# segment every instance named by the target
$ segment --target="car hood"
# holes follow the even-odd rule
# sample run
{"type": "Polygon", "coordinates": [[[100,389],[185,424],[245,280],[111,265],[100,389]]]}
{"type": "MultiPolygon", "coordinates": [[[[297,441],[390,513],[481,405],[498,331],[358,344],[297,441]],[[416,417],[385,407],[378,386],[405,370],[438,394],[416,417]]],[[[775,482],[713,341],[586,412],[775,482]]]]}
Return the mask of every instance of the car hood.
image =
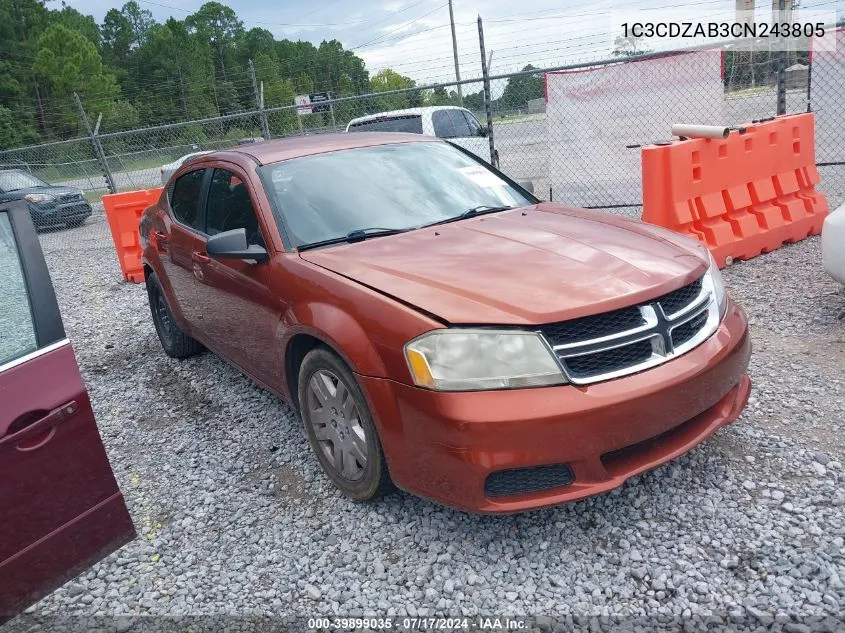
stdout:
{"type": "Polygon", "coordinates": [[[685,285],[705,272],[708,265],[706,250],[695,242],[661,228],[597,212],[573,209],[550,202],[534,206],[467,219],[443,225],[351,244],[301,252],[302,258],[440,318],[444,322],[459,324],[544,324],[611,310],[647,300],[685,285]]]}
{"type": "Polygon", "coordinates": [[[8,192],[11,195],[22,198],[26,195],[34,193],[50,195],[56,197],[72,194],[76,195],[80,194],[79,188],[57,185],[52,185],[46,186],[29,187],[8,192]]]}

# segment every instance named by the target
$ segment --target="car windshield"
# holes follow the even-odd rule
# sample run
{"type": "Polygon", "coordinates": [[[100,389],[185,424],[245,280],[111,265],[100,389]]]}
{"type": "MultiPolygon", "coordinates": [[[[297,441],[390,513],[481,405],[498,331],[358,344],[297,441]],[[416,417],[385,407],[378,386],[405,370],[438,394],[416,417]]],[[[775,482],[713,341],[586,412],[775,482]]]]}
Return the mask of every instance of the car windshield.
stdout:
{"type": "Polygon", "coordinates": [[[482,162],[445,143],[432,142],[390,144],[338,151],[288,160],[260,168],[267,192],[293,244],[301,246],[343,237],[351,232],[370,228],[406,230],[455,218],[471,209],[526,206],[536,202],[505,181],[482,162]]]}
{"type": "Polygon", "coordinates": [[[49,185],[35,176],[23,171],[14,170],[12,171],[0,171],[0,190],[8,192],[26,188],[37,187],[45,187],[49,185]]]}

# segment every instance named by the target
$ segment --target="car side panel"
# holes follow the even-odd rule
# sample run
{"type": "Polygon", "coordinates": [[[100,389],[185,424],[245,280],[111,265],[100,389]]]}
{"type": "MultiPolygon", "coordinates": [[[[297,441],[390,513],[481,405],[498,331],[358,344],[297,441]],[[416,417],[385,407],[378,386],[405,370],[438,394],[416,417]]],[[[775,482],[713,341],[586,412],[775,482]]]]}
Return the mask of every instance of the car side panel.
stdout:
{"type": "Polygon", "coordinates": [[[183,331],[191,334],[200,316],[196,296],[194,262],[191,256],[199,243],[196,234],[172,220],[165,207],[167,203],[163,192],[160,202],[146,210],[141,220],[140,233],[143,250],[143,259],[158,275],[170,308],[176,322],[183,331]]]}

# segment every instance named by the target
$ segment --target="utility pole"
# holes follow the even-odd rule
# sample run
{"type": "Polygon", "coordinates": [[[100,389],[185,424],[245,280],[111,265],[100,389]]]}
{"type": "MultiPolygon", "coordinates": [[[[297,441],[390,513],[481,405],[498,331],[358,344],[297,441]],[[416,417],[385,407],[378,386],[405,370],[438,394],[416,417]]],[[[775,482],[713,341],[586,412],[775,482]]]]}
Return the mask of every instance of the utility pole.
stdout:
{"type": "Polygon", "coordinates": [[[270,140],[270,135],[269,126],[266,113],[264,108],[263,91],[263,81],[260,87],[257,81],[254,65],[252,59],[248,59],[248,64],[253,86],[257,106],[259,114],[260,123],[262,131],[262,135],[265,140],[270,140]]]}
{"type": "MultiPolygon", "coordinates": [[[[456,81],[461,82],[456,36],[455,25],[452,0],[448,1],[453,48],[456,81]]],[[[462,87],[459,82],[456,87],[460,106],[463,106],[462,87]]]]}
{"type": "Polygon", "coordinates": [[[483,80],[484,102],[487,120],[487,135],[489,144],[490,156],[490,164],[498,168],[497,154],[495,147],[492,114],[492,102],[491,89],[485,51],[484,37],[482,19],[479,14],[477,21],[478,27],[480,52],[483,80]]]}

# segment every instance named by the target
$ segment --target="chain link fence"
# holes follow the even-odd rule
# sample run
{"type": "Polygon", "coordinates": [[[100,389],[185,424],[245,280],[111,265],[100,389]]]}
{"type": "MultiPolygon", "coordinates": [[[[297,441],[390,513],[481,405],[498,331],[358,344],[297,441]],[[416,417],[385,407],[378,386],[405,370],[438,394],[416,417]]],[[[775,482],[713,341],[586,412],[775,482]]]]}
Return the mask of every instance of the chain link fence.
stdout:
{"type": "MultiPolygon", "coordinates": [[[[307,114],[293,105],[266,109],[260,104],[252,111],[131,131],[103,132],[86,121],[87,137],[0,151],[0,169],[22,169],[51,184],[80,188],[95,211],[82,227],[43,233],[42,240],[48,246],[111,246],[100,198],[106,193],[161,187],[166,166],[189,153],[222,149],[289,136],[341,132],[357,117],[424,106],[461,105],[470,111],[485,130],[489,125],[489,139],[480,130],[460,133],[457,126],[442,134],[481,157],[495,162],[514,180],[531,183],[538,197],[593,208],[626,208],[629,215],[638,215],[641,203],[640,146],[669,138],[671,123],[693,123],[735,125],[785,112],[816,111],[816,152],[824,190],[833,208],[845,201],[845,73],[843,31],[836,51],[782,58],[764,51],[693,50],[606,59],[558,67],[491,76],[487,71],[481,38],[483,77],[454,84],[441,84],[331,99],[318,104],[307,114]]],[[[421,131],[441,133],[428,127],[421,131]]]]}

